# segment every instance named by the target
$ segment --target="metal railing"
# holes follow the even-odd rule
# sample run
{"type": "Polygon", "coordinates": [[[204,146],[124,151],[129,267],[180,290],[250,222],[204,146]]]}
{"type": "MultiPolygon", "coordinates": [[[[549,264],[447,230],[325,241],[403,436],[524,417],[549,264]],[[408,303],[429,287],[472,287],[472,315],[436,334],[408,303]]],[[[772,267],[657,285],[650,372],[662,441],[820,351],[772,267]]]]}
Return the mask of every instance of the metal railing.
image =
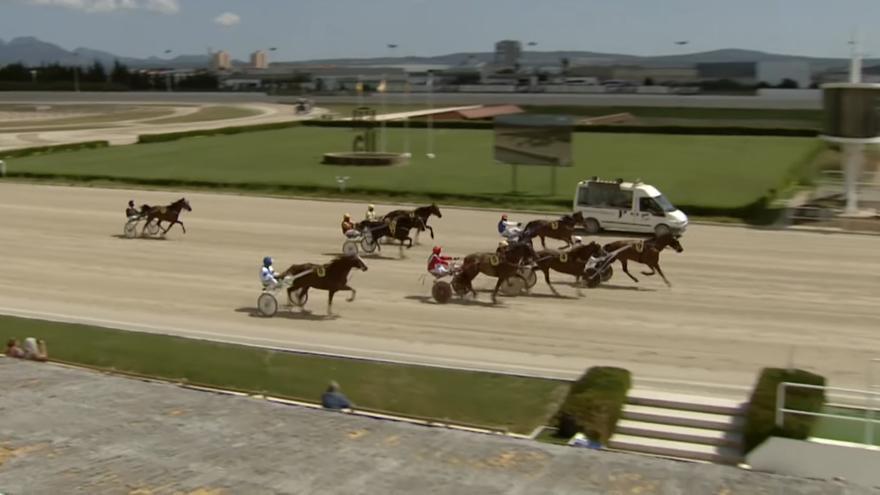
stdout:
{"type": "MultiPolygon", "coordinates": [[[[880,411],[874,405],[875,398],[880,398],[880,392],[873,391],[823,386],[799,383],[783,382],[777,385],[775,425],[781,429],[784,425],[785,414],[790,414],[819,417],[831,418],[865,423],[863,444],[874,445],[874,424],[880,424],[880,419],[875,419],[875,412],[880,411]],[[859,417],[819,412],[814,412],[785,408],[786,390],[789,388],[796,388],[816,390],[844,392],[865,398],[865,417],[859,417]]],[[[880,359],[875,359],[874,361],[880,362],[880,359]]]]}

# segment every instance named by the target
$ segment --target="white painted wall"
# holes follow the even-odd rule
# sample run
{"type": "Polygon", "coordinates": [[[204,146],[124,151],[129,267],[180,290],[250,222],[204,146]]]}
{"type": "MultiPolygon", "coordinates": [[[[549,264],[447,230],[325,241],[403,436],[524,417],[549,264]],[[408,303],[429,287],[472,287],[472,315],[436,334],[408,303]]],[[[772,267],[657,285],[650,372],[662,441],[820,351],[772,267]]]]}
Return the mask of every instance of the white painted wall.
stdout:
{"type": "Polygon", "coordinates": [[[880,450],[863,447],[833,445],[783,438],[771,437],[747,456],[747,463],[755,470],[787,475],[831,480],[835,478],[842,478],[851,483],[871,488],[880,486],[880,450]]]}

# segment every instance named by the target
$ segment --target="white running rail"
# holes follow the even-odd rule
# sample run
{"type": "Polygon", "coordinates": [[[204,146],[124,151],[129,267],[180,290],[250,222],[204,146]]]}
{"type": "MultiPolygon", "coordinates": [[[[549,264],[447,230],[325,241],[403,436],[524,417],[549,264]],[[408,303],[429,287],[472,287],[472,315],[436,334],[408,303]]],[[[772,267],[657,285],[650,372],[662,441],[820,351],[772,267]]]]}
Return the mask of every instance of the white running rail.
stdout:
{"type": "Polygon", "coordinates": [[[777,427],[783,428],[786,413],[791,414],[839,419],[864,423],[864,432],[863,443],[867,445],[875,445],[874,438],[874,424],[880,424],[880,415],[875,420],[875,413],[880,412],[874,404],[876,399],[880,398],[880,391],[863,390],[824,386],[787,382],[782,382],[777,386],[775,422],[777,427]],[[818,412],[814,412],[785,408],[786,391],[790,388],[795,388],[842,392],[865,397],[865,417],[858,417],[818,412]]]}

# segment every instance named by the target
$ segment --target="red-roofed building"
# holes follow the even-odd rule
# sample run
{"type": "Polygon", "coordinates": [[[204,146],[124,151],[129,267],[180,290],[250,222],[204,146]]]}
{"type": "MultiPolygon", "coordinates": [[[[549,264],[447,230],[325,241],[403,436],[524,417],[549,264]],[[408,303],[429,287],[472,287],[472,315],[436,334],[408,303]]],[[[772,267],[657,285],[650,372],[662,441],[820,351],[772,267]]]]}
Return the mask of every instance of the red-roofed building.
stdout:
{"type": "Polygon", "coordinates": [[[493,106],[483,106],[478,108],[457,110],[435,114],[433,117],[434,120],[489,120],[495,117],[503,115],[509,115],[523,113],[523,109],[515,105],[497,105],[493,106]]]}

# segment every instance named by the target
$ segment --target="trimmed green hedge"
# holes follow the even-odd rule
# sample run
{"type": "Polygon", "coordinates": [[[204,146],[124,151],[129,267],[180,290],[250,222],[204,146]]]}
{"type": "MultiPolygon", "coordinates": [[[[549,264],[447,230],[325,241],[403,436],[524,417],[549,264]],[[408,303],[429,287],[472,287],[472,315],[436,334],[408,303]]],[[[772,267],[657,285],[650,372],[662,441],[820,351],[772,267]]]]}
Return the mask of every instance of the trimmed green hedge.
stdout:
{"type": "Polygon", "coordinates": [[[11,158],[17,158],[52,153],[62,151],[72,151],[86,149],[104,148],[109,146],[109,141],[89,141],[85,142],[43,146],[18,149],[0,152],[0,159],[11,158]]]}
{"type": "Polygon", "coordinates": [[[572,384],[567,397],[557,413],[558,436],[570,437],[582,431],[589,439],[605,445],[613,434],[622,412],[631,383],[631,375],[628,370],[614,367],[591,367],[585,374],[572,384]]]}
{"type": "MultiPolygon", "coordinates": [[[[764,368],[761,373],[751,396],[746,413],[744,429],[744,453],[748,453],[771,436],[775,436],[802,440],[808,438],[818,417],[795,414],[785,414],[783,428],[778,428],[775,423],[777,392],[779,384],[786,382],[823,386],[827,383],[824,377],[810,372],[798,369],[764,368]]],[[[821,412],[826,400],[824,390],[819,390],[800,388],[787,388],[786,393],[785,408],[810,412],[821,412]]]]}
{"type": "MultiPolygon", "coordinates": [[[[674,126],[668,125],[658,126],[618,125],[577,125],[573,127],[574,132],[622,133],[662,134],[685,135],[715,135],[760,136],[813,137],[818,136],[819,132],[814,129],[782,128],[763,128],[724,126],[674,126]]],[[[311,120],[302,122],[304,126],[346,128],[369,127],[381,126],[382,122],[373,121],[311,120]]],[[[464,129],[485,130],[494,128],[494,123],[490,121],[464,121],[442,120],[433,122],[433,127],[440,129],[464,129]]],[[[409,128],[419,129],[428,128],[428,122],[421,120],[413,120],[408,123],[409,128]]],[[[403,120],[384,121],[385,126],[389,128],[401,128],[406,126],[403,120]]]]}
{"type": "Polygon", "coordinates": [[[172,141],[192,137],[237,134],[247,132],[251,132],[289,128],[301,125],[301,121],[290,121],[273,123],[227,127],[212,129],[206,129],[165,133],[138,135],[138,144],[156,143],[172,141]]]}

